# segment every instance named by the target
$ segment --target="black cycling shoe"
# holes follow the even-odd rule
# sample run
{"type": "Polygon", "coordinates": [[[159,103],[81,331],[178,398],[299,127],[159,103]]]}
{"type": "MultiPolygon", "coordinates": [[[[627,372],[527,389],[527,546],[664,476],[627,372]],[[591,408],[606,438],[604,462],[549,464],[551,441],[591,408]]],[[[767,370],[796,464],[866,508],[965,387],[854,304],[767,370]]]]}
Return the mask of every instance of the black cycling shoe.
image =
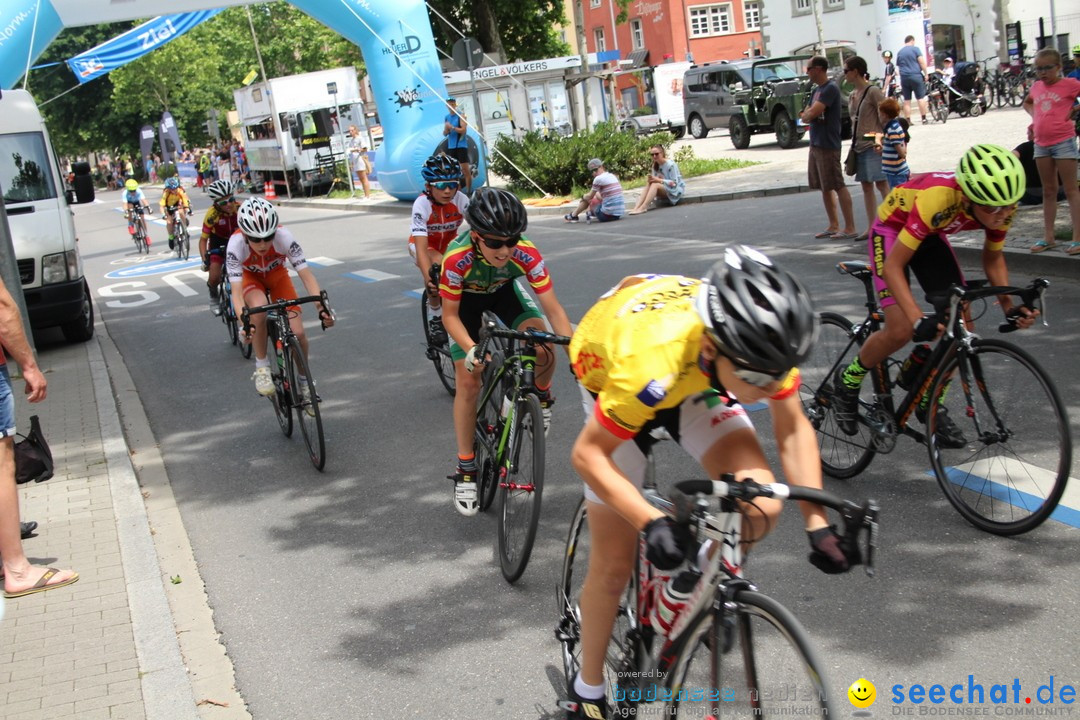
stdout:
{"type": "Polygon", "coordinates": [[[448,343],[448,335],[443,325],[440,317],[431,317],[428,322],[429,335],[431,343],[436,346],[441,346],[448,343]]]}
{"type": "Polygon", "coordinates": [[[595,700],[588,700],[578,697],[573,687],[574,682],[570,681],[567,694],[568,699],[559,703],[560,708],[566,711],[566,720],[605,720],[609,719],[606,696],[595,700]]]}
{"type": "MultiPolygon", "coordinates": [[[[936,416],[935,438],[939,446],[946,449],[957,449],[965,447],[967,442],[961,430],[950,417],[946,408],[939,405],[936,416]]],[[[922,423],[926,424],[926,409],[919,407],[916,411],[916,417],[922,423]]]]}
{"type": "Polygon", "coordinates": [[[833,390],[832,397],[834,417],[839,428],[847,435],[852,436],[857,433],[858,407],[859,390],[847,387],[842,378],[843,369],[837,368],[833,378],[833,390]]]}

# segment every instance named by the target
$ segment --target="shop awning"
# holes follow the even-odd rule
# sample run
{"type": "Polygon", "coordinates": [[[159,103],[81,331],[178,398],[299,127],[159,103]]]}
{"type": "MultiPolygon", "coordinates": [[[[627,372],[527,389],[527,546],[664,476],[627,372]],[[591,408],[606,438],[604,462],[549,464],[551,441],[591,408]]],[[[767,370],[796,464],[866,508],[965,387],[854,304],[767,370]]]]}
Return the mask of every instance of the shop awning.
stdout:
{"type": "Polygon", "coordinates": [[[626,70],[642,67],[647,65],[647,60],[649,52],[648,49],[641,49],[630,52],[627,58],[628,63],[620,63],[620,69],[626,70]]]}

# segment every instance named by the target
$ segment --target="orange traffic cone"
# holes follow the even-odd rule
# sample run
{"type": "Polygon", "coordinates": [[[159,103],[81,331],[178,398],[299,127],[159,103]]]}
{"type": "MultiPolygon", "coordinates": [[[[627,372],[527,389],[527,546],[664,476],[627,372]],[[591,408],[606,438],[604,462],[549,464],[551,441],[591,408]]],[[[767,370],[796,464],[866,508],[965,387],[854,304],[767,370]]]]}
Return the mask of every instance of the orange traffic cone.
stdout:
{"type": "Polygon", "coordinates": [[[271,201],[276,201],[277,199],[274,183],[271,181],[267,181],[264,186],[264,199],[271,201]]]}

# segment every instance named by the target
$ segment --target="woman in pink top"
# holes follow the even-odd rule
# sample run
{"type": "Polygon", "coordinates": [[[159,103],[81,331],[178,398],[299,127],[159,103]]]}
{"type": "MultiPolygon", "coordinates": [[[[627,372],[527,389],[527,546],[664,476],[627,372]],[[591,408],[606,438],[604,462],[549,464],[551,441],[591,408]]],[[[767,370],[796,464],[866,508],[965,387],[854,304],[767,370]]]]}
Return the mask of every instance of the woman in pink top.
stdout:
{"type": "Polygon", "coordinates": [[[1058,51],[1046,47],[1035,55],[1034,62],[1038,78],[1024,102],[1024,109],[1033,116],[1034,136],[1034,156],[1042,184],[1044,238],[1032,246],[1032,252],[1041,252],[1056,246],[1054,230],[1057,208],[1058,175],[1063,183],[1069,207],[1073,231],[1072,240],[1064,250],[1069,255],[1080,254],[1080,191],[1077,186],[1077,141],[1075,131],[1076,102],[1080,95],[1080,80],[1061,76],[1061,57],[1058,51]]]}

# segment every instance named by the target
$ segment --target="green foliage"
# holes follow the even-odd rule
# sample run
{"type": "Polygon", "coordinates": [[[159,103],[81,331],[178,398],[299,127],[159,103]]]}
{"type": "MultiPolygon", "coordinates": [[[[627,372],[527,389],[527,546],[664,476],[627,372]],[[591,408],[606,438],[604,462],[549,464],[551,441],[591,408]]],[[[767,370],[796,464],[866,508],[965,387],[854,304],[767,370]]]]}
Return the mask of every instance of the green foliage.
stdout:
{"type": "Polygon", "coordinates": [[[428,0],[429,16],[437,46],[449,56],[454,43],[462,37],[461,32],[475,37],[487,53],[494,55],[501,51],[509,60],[531,60],[568,55],[571,49],[558,35],[555,25],[568,26],[560,0],[474,0],[468,3],[457,0],[428,0]]]}
{"type": "Polygon", "coordinates": [[[605,162],[605,168],[620,178],[633,178],[647,173],[649,164],[648,147],[659,142],[668,147],[674,139],[669,133],[661,133],[648,137],[638,137],[633,134],[619,131],[614,122],[600,123],[592,130],[565,137],[545,136],[535,131],[527,133],[519,140],[506,136],[500,137],[496,144],[491,170],[508,179],[511,190],[524,191],[536,190],[534,185],[525,177],[525,173],[546,192],[563,195],[571,193],[574,187],[590,187],[591,175],[587,168],[588,161],[596,156],[605,162]]]}
{"type": "Polygon", "coordinates": [[[637,116],[650,115],[655,113],[655,111],[652,107],[645,105],[634,109],[631,114],[631,116],[637,116]]]}
{"type": "Polygon", "coordinates": [[[696,155],[692,146],[688,144],[685,144],[676,150],[672,158],[675,163],[680,166],[680,171],[682,165],[696,159],[696,155]]]}
{"type": "Polygon", "coordinates": [[[157,167],[157,171],[158,177],[162,180],[179,175],[175,164],[170,162],[171,163],[163,163],[157,167]]]}

